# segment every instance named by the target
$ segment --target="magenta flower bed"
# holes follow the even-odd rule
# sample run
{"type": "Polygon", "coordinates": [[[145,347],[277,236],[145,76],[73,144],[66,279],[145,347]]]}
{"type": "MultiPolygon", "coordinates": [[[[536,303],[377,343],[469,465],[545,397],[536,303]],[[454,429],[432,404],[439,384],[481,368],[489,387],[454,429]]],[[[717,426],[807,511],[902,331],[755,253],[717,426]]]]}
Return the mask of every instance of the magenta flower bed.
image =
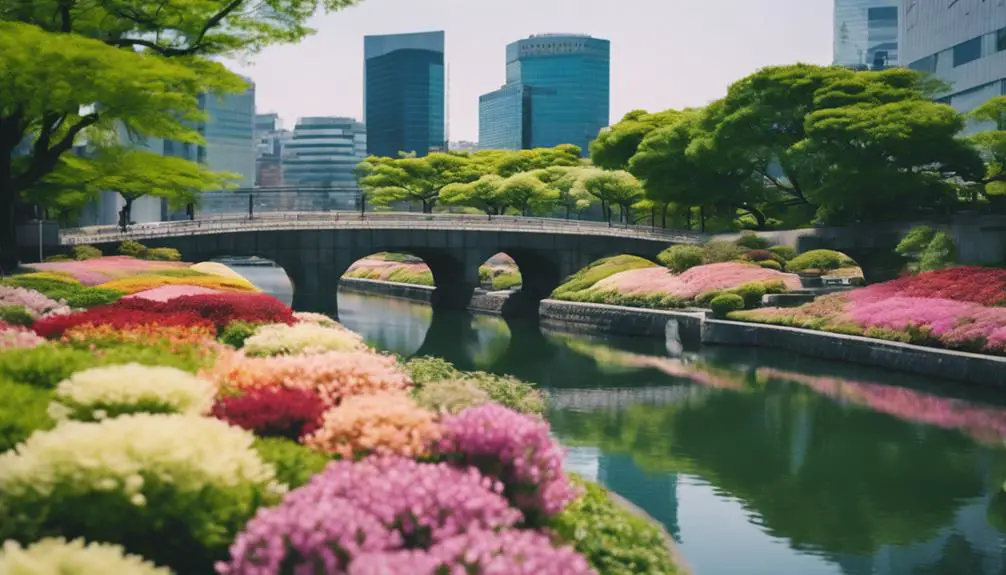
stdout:
{"type": "Polygon", "coordinates": [[[55,262],[32,264],[30,268],[39,271],[68,273],[84,285],[98,285],[119,278],[147,273],[154,273],[160,270],[187,268],[189,264],[178,262],[166,262],[141,260],[126,256],[108,256],[100,258],[82,261],[55,262]]]}
{"type": "Polygon", "coordinates": [[[683,300],[693,299],[704,292],[734,288],[750,282],[781,282],[789,289],[797,289],[801,286],[799,276],[744,263],[730,262],[705,265],[692,268],[677,276],[662,267],[650,267],[623,271],[602,280],[593,286],[595,291],[616,291],[623,294],[664,293],[683,300]]]}
{"type": "Polygon", "coordinates": [[[167,285],[136,293],[130,296],[127,296],[121,299],[143,299],[152,301],[165,302],[178,297],[185,296],[208,295],[223,293],[209,288],[198,286],[176,285],[167,285]]]}
{"type": "Polygon", "coordinates": [[[0,307],[23,307],[32,317],[36,319],[46,315],[55,315],[66,314],[71,311],[64,303],[52,299],[39,292],[19,287],[6,286],[0,285],[0,307]]]}

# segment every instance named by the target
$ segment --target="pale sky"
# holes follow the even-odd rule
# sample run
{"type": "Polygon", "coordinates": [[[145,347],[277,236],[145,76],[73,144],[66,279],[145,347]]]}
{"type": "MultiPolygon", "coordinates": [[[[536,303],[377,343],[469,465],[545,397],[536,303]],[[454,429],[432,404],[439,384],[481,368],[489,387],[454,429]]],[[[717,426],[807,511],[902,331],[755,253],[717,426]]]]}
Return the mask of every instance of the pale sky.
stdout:
{"type": "Polygon", "coordinates": [[[611,123],[618,121],[627,111],[640,108],[652,111],[703,105],[723,95],[729,84],[764,66],[800,62],[828,64],[832,61],[832,0],[365,0],[358,6],[314,19],[317,34],[296,45],[269,48],[237,71],[247,74],[256,82],[258,113],[278,112],[290,129],[298,117],[331,115],[361,118],[363,106],[363,37],[367,35],[442,30],[446,31],[446,58],[450,71],[449,94],[450,140],[476,140],[478,132],[478,95],[497,89],[504,81],[505,45],[518,39],[540,33],[582,33],[611,40],[611,123]]]}

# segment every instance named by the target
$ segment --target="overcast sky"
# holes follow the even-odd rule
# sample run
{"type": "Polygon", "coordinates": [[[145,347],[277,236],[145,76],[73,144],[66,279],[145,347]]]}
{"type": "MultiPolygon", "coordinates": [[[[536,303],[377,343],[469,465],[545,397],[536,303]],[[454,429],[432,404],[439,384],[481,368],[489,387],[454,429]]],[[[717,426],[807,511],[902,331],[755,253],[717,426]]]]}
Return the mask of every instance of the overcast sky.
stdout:
{"type": "Polygon", "coordinates": [[[363,42],[364,35],[440,30],[446,31],[446,59],[450,69],[449,106],[450,140],[476,140],[478,131],[478,95],[498,88],[504,82],[505,44],[536,33],[582,33],[611,40],[611,122],[617,121],[627,111],[639,108],[651,110],[698,106],[722,96],[730,83],[766,65],[800,62],[827,64],[832,60],[832,0],[364,0],[359,6],[314,19],[317,34],[296,45],[270,48],[237,71],[250,75],[256,83],[258,112],[278,112],[290,129],[298,117],[317,115],[362,116],[363,42]]]}

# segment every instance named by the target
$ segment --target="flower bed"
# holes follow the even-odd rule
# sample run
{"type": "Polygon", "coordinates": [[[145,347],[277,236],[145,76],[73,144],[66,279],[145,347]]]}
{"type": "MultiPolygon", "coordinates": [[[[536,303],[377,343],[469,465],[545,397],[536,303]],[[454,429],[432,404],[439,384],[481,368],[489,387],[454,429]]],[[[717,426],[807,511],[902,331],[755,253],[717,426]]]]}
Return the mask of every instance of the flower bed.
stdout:
{"type": "Polygon", "coordinates": [[[162,303],[134,299],[36,323],[36,330],[56,339],[37,348],[0,351],[0,408],[15,415],[17,448],[0,440],[0,538],[9,539],[0,555],[0,569],[34,560],[73,572],[262,574],[291,572],[375,574],[505,573],[610,574],[678,572],[662,538],[646,525],[622,520],[598,486],[577,487],[561,469],[562,449],[552,440],[548,424],[534,413],[541,410],[540,396],[520,381],[483,374],[464,374],[431,359],[406,366],[364,347],[335,351],[325,346],[260,346],[274,355],[255,357],[208,339],[240,322],[268,318],[278,321],[257,329],[273,338],[292,329],[329,330],[335,339],[348,338],[345,328],[308,314],[299,319],[263,299],[234,305],[216,296],[189,296],[162,303]],[[188,361],[191,348],[203,349],[210,364],[181,371],[159,366],[188,361]],[[447,391],[455,384],[465,389],[462,400],[447,391]],[[39,413],[48,401],[53,419],[39,413]]]}
{"type": "Polygon", "coordinates": [[[1006,302],[1006,270],[990,268],[968,268],[964,267],[924,273],[862,288],[847,293],[823,296],[810,303],[794,308],[767,308],[729,314],[731,319],[813,329],[971,352],[1006,355],[1006,308],[989,306],[1006,302]]]}
{"type": "Polygon", "coordinates": [[[98,258],[81,261],[52,262],[31,264],[29,268],[42,272],[53,272],[69,275],[84,285],[93,286],[117,279],[135,275],[154,273],[159,271],[184,269],[188,267],[186,263],[143,260],[127,256],[106,256],[98,258]]]}

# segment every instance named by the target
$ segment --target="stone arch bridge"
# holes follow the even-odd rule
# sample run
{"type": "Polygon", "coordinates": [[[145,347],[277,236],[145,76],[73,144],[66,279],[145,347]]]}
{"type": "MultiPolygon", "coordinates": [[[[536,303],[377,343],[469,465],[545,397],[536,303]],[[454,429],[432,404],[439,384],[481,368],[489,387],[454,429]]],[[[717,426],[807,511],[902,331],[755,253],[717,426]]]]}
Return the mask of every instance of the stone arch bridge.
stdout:
{"type": "Polygon", "coordinates": [[[515,260],[525,281],[513,305],[522,309],[547,297],[567,277],[600,258],[627,253],[652,260],[669,245],[683,243],[700,244],[708,239],[700,234],[640,227],[611,227],[604,223],[515,217],[483,217],[449,214],[380,214],[316,213],[308,214],[272,214],[251,218],[237,217],[140,225],[122,234],[115,226],[64,231],[61,242],[65,245],[87,243],[113,254],[122,240],[133,239],[151,247],[177,248],[186,261],[205,261],[226,256],[239,257],[255,256],[272,260],[284,269],[294,285],[294,308],[305,311],[337,312],[337,283],[345,271],[359,259],[383,251],[408,253],[423,259],[430,268],[437,286],[432,303],[437,308],[458,308],[466,306],[479,283],[479,267],[493,255],[504,252],[515,260]]]}

